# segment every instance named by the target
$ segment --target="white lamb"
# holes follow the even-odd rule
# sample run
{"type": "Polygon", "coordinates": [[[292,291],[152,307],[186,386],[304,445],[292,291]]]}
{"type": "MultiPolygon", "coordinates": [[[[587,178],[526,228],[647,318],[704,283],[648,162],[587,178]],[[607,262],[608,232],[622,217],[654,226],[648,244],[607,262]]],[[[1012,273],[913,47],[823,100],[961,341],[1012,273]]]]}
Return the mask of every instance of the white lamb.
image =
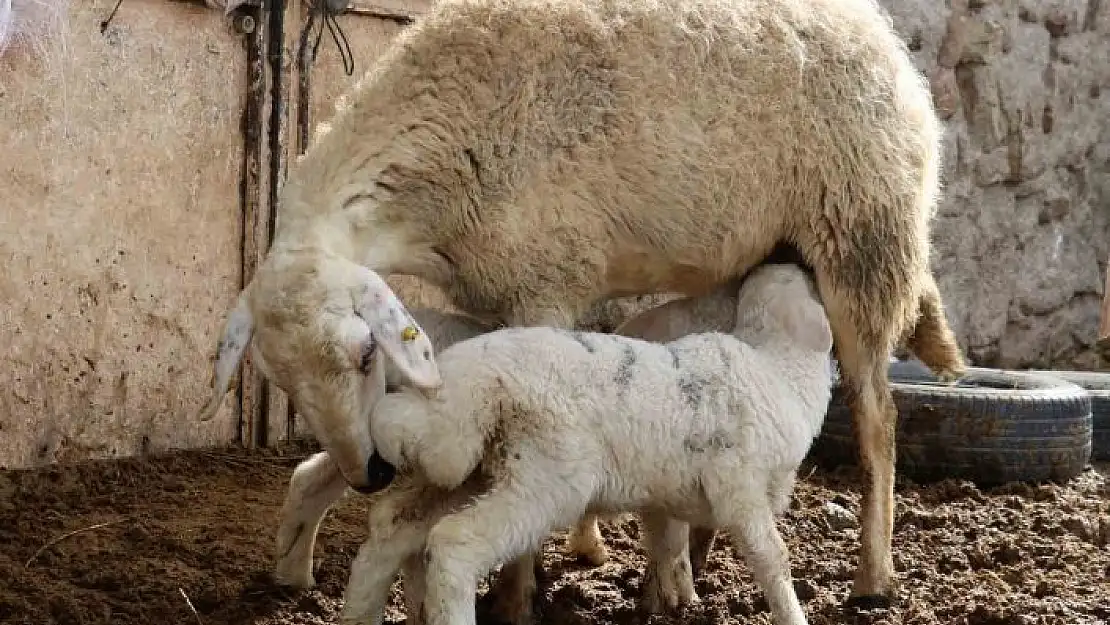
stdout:
{"type": "Polygon", "coordinates": [[[787,506],[796,470],[821,427],[831,392],[831,330],[813,283],[801,269],[791,265],[767,265],[755,270],[740,289],[734,334],[701,333],[663,344],[617,336],[546,328],[508,328],[458,343],[436,356],[444,384],[433,398],[408,387],[381,397],[371,412],[371,436],[378,455],[406,476],[371,504],[369,536],[353,563],[342,623],[381,623],[392,577],[404,565],[409,614],[428,625],[473,624],[477,579],[491,568],[536,548],[554,528],[569,526],[585,514],[636,511],[643,516],[648,549],[657,553],[675,545],[672,517],[699,526],[727,527],[765,593],[775,622],[781,625],[807,623],[792,586],[788,554],[775,525],[775,515],[787,506]]]}

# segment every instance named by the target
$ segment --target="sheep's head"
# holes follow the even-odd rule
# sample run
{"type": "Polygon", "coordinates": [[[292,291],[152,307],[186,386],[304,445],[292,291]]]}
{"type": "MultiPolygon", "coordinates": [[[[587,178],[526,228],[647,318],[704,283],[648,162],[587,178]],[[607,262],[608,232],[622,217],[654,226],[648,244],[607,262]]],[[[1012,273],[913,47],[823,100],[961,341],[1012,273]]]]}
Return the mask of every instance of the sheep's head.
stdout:
{"type": "Polygon", "coordinates": [[[431,391],[442,384],[430,340],[379,274],[345,260],[317,252],[294,252],[274,250],[259,268],[225,323],[214,369],[212,395],[200,416],[203,421],[212,418],[248,345],[252,346],[252,360],[269,380],[287,393],[323,447],[336,461],[349,485],[360,490],[382,487],[383,471],[369,435],[369,413],[385,387],[382,354],[390,358],[398,370],[418,388],[431,391]]]}
{"type": "Polygon", "coordinates": [[[814,281],[804,269],[794,264],[765,264],[752,271],[746,278],[740,288],[737,306],[737,324],[733,334],[751,344],[763,344],[771,340],[786,340],[801,349],[826,354],[830,353],[833,345],[833,337],[825,309],[821,301],[814,281]]]}

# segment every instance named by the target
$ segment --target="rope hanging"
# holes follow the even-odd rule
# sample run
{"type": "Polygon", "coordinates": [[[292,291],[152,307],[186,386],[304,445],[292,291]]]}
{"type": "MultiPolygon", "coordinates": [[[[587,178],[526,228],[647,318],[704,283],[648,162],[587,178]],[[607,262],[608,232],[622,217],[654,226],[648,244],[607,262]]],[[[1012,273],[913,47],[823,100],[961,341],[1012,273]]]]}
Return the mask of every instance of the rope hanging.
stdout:
{"type": "Polygon", "coordinates": [[[304,59],[309,37],[317,19],[321,20],[312,49],[311,56],[306,59],[306,69],[311,67],[315,60],[325,27],[326,26],[336,44],[342,59],[346,75],[351,76],[354,71],[354,58],[347,37],[335,18],[347,10],[347,0],[318,0],[314,2],[308,2],[309,10],[309,16],[301,32],[298,53],[298,58],[304,59]]]}

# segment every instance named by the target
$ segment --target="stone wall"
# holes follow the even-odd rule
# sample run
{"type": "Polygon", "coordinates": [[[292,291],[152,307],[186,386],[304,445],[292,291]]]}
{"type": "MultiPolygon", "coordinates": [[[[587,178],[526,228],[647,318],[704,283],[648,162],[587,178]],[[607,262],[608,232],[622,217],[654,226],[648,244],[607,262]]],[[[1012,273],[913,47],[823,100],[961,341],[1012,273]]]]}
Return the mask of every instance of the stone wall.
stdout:
{"type": "Polygon", "coordinates": [[[896,28],[909,43],[919,68],[928,75],[938,109],[945,122],[944,195],[934,229],[934,266],[955,331],[971,359],[979,365],[1006,367],[1094,368],[1098,365],[1094,349],[1110,239],[1110,0],[879,0],[890,12],[896,28]]]}

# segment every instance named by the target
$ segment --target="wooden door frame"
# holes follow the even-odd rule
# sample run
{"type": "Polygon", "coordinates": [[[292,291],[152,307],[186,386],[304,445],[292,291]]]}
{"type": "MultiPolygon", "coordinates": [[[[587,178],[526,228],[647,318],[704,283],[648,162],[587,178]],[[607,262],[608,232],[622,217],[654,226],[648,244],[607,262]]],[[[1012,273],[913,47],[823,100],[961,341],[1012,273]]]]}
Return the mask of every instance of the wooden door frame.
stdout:
{"type": "Polygon", "coordinates": [[[1110,360],[1110,259],[1108,259],[1106,269],[1106,275],[1103,298],[1101,306],[1100,323],[1099,330],[1097,336],[1097,344],[1101,349],[1107,360],[1110,360]]]}
{"type": "MultiPolygon", "coordinates": [[[[300,32],[311,8],[306,0],[249,0],[244,8],[255,20],[255,30],[247,36],[248,85],[243,124],[245,146],[241,190],[242,230],[241,288],[248,284],[272,243],[277,214],[277,204],[290,160],[302,154],[311,138],[311,61],[306,58],[298,58],[300,32]]],[[[253,364],[248,350],[244,357],[236,395],[238,442],[246,447],[266,447],[293,437],[296,431],[295,409],[284,393],[266,380],[253,364]]],[[[344,14],[390,20],[405,24],[413,22],[415,14],[395,5],[396,0],[377,0],[377,4],[368,4],[363,0],[353,0],[344,14]]]]}

